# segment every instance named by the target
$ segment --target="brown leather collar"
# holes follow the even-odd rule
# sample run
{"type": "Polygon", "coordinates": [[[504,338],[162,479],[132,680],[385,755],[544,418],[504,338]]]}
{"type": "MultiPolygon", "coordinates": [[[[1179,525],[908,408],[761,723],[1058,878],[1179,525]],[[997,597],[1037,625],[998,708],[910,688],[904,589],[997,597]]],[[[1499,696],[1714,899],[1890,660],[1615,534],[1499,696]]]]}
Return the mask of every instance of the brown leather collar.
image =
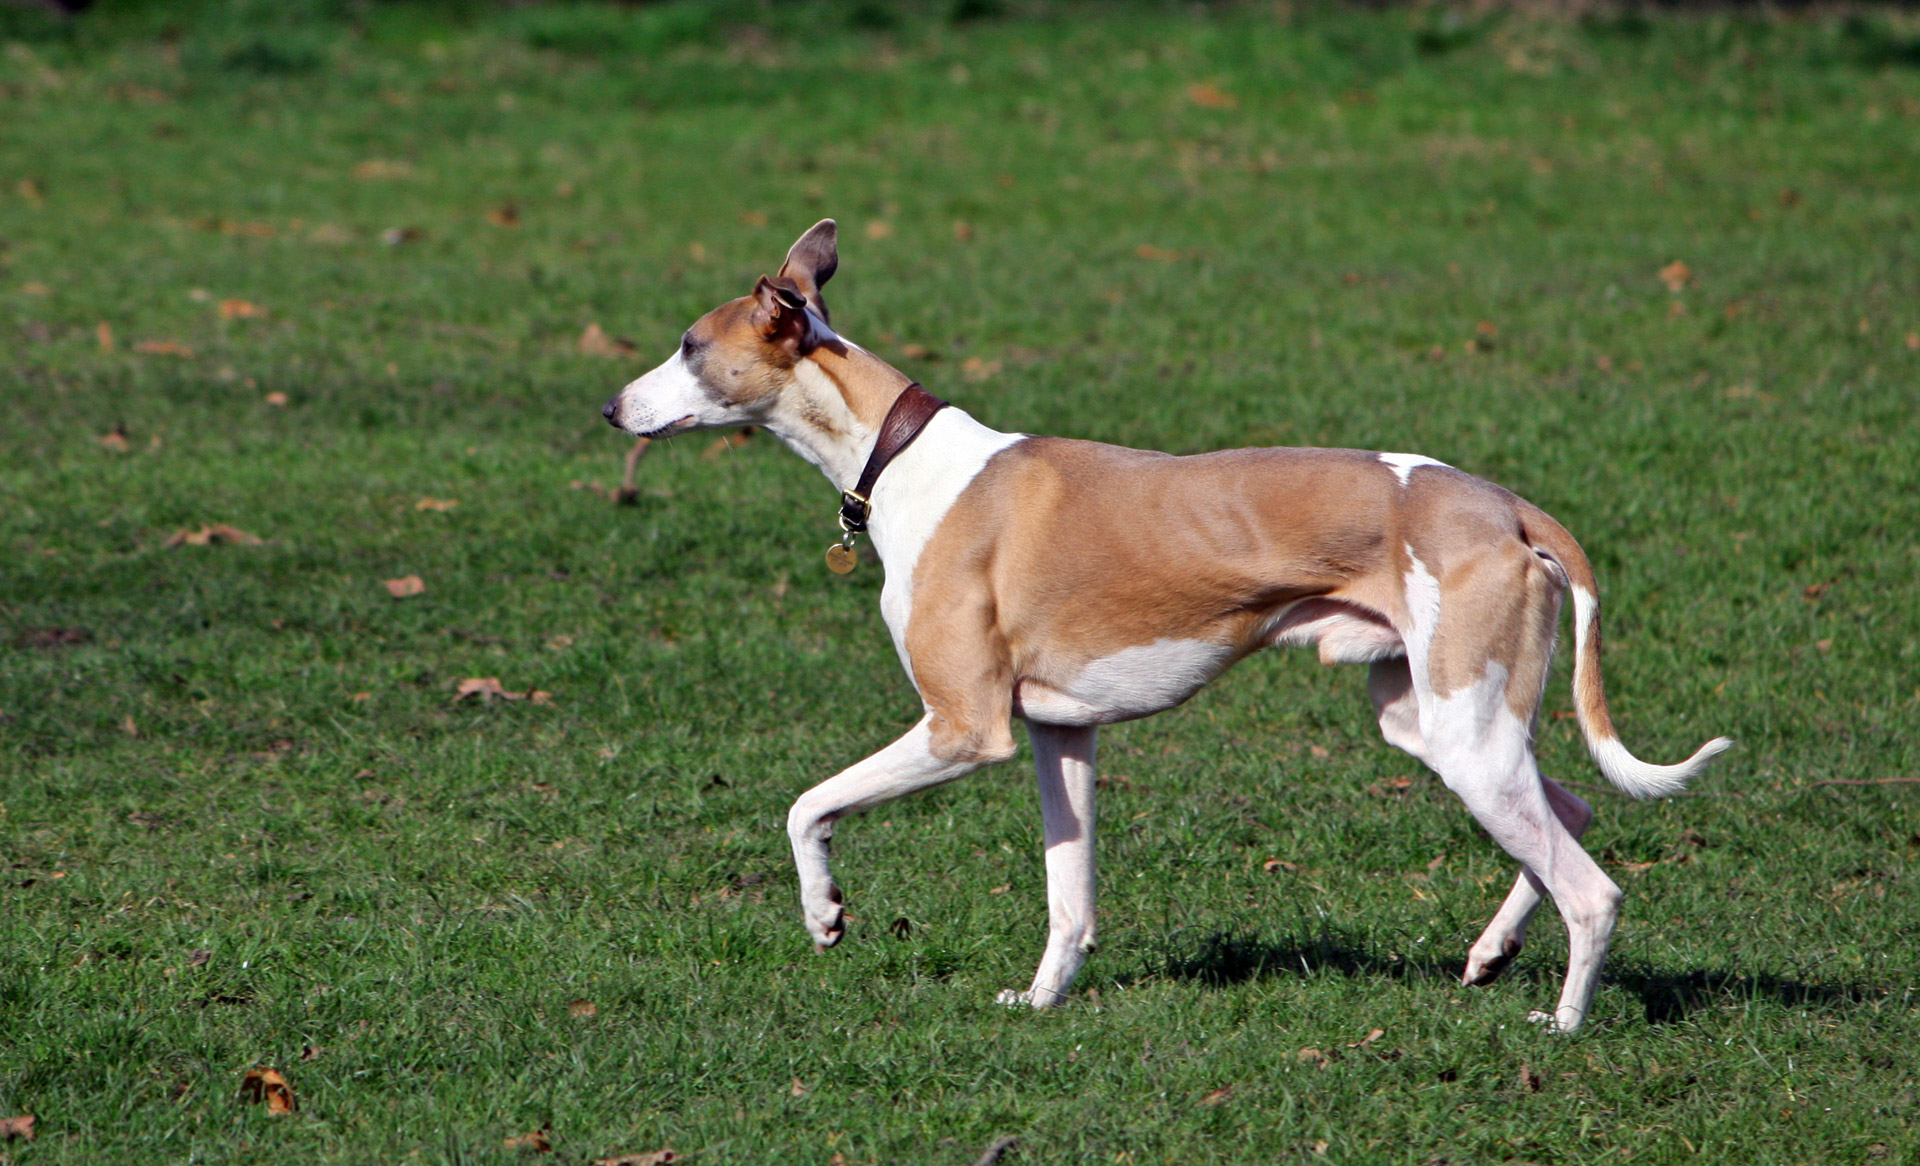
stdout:
{"type": "Polygon", "coordinates": [[[865,532],[870,512],[870,494],[879,476],[893,459],[916,439],[933,416],[948,403],[924,390],[918,382],[909,385],[894,402],[879,431],[879,435],[858,482],[853,489],[843,492],[840,513],[841,528],[849,534],[865,532]]]}

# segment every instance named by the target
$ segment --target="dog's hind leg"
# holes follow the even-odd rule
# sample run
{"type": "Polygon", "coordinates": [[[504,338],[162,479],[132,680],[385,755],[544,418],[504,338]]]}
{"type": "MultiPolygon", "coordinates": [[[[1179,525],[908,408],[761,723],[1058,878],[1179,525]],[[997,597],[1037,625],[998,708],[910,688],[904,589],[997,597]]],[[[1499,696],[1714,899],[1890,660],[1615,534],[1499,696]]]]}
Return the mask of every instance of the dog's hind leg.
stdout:
{"type": "MultiPolygon", "coordinates": [[[[1470,948],[1462,983],[1468,985],[1487,985],[1497,979],[1522,949],[1529,924],[1543,897],[1544,891],[1536,876],[1523,867],[1511,891],[1481,935],[1470,948]]],[[[1552,780],[1542,778],[1550,807],[1574,839],[1580,839],[1592,818],[1592,809],[1585,801],[1552,780]]]]}
{"type": "Polygon", "coordinates": [[[1095,746],[1097,729],[1057,726],[1028,722],[1035,757],[1043,819],[1049,914],[1049,936],[1044,955],[1029,990],[1023,993],[1006,990],[998,997],[1001,1004],[1030,1004],[1035,1008],[1046,1008],[1061,1001],[1095,945],[1096,864],[1095,859],[1095,746]]]}
{"type": "Polygon", "coordinates": [[[844,934],[844,916],[841,895],[829,871],[828,846],[836,821],[848,815],[957,778],[1011,753],[1012,743],[992,755],[978,750],[941,750],[951,755],[946,759],[936,753],[932,723],[938,715],[931,712],[903,736],[885,748],[807,791],[796,801],[788,816],[788,831],[798,871],[804,920],[820,951],[837,944],[844,934]]]}
{"type": "MultiPolygon", "coordinates": [[[[1462,983],[1469,985],[1486,985],[1498,978],[1522,949],[1531,918],[1542,902],[1544,891],[1536,877],[1524,865],[1513,887],[1488,926],[1470,948],[1462,983]]],[[[1419,726],[1419,706],[1405,657],[1375,662],[1370,669],[1368,687],[1385,740],[1433,768],[1419,726]]],[[[1581,838],[1593,815],[1589,804],[1550,779],[1541,778],[1550,807],[1575,840],[1581,838]]]]}

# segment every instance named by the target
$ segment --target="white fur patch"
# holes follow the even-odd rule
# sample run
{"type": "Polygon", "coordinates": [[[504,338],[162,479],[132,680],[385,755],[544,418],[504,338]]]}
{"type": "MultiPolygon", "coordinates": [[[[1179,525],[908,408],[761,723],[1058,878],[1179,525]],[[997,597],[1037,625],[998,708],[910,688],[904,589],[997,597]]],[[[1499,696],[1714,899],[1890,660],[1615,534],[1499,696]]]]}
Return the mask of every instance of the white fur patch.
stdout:
{"type": "Polygon", "coordinates": [[[914,673],[905,644],[912,605],[913,574],[921,553],[954,503],[995,454],[1024,439],[1024,435],[1003,433],[984,426],[962,410],[949,406],[936,413],[913,443],[895,457],[877,483],[870,499],[869,536],[887,571],[880,607],[908,676],[914,673]]]}
{"type": "Polygon", "coordinates": [[[1422,455],[1403,453],[1384,453],[1377,454],[1378,460],[1393,470],[1403,486],[1408,484],[1413,470],[1423,466],[1430,466],[1448,468],[1445,463],[1422,455]]]}
{"type": "Polygon", "coordinates": [[[1151,644],[1131,647],[1088,664],[1074,677],[1056,687],[1023,680],[1016,695],[1016,713],[1025,718],[1060,725],[1097,725],[1142,717],[1179,705],[1225,670],[1237,657],[1233,647],[1207,641],[1160,639],[1151,644]]]}

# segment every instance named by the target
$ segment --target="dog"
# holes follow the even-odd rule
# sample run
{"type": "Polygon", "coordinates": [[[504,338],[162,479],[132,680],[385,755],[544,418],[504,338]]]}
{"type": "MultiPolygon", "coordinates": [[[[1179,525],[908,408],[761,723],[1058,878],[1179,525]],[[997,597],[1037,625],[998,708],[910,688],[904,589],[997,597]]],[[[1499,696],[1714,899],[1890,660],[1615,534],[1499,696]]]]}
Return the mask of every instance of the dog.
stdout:
{"type": "Polygon", "coordinates": [[[1499,487],[1424,456],[1315,448],[1243,449],[1180,457],[1077,440],[996,432],[834,331],[822,290],[838,267],[836,223],[824,219],[796,240],[778,273],[695,321],[670,359],[622,388],[602,409],[607,422],[639,438],[742,425],[765,427],[841,489],[841,537],[827,552],[833,570],[852,570],[864,532],[885,568],[880,610],[925,713],[903,737],[802,794],[787,818],[805,925],[821,952],[845,936],[843,898],[829,871],[829,841],[840,819],[1013,757],[1012,718],[1026,722],[1035,758],[1043,819],[1049,914],[1048,942],[1030,988],[999,999],[1042,1009],[1061,1002],[1095,944],[1095,739],[1099,727],[1176,707],[1242,658],[1268,645],[1314,645],[1325,664],[1367,664],[1369,692],[1384,738],[1432,769],[1523,870],[1496,915],[1468,952],[1463,983],[1491,983],[1517,954],[1542,895],[1551,895],[1570,934],[1569,968],[1556,1007],[1528,1018],[1566,1032],[1585,1021],[1623,895],[1578,842],[1593,815],[1588,803],[1538,772],[1532,742],[1565,594],[1573,595],[1575,712],[1594,761],[1612,785],[1640,799],[1675,794],[1732,741],[1715,737],[1680,765],[1646,764],[1624,748],[1610,718],[1600,675],[1600,616],[1594,572],[1576,540],[1544,511],[1499,487]]]}

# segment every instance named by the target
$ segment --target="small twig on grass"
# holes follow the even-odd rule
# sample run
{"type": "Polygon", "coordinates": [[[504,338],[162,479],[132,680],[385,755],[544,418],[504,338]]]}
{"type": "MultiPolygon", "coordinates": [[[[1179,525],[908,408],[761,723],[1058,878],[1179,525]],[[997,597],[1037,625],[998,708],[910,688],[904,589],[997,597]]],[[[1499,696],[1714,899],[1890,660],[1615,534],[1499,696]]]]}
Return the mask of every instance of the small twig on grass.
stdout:
{"type": "Polygon", "coordinates": [[[993,1166],[1001,1160],[1003,1156],[1020,1144],[1018,1137],[1009,1135],[1001,1137],[990,1146],[975,1163],[974,1166],[993,1166]]]}
{"type": "Polygon", "coordinates": [[[640,437],[626,455],[622,485],[613,496],[614,503],[622,505],[631,505],[636,503],[638,498],[636,479],[638,462],[644,456],[651,444],[651,438],[640,437]]]}
{"type": "Polygon", "coordinates": [[[1861,786],[1920,783],[1920,777],[1891,777],[1876,779],[1827,779],[1811,783],[1805,788],[1836,785],[1861,786]]]}

